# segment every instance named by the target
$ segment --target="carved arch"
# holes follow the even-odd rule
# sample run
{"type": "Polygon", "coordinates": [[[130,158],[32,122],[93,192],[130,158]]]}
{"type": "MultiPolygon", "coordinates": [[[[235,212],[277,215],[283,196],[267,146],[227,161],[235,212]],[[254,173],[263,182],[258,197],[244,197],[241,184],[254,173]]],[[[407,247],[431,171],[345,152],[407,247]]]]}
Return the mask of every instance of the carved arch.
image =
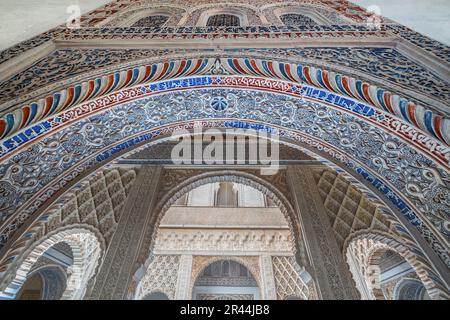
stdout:
{"type": "MultiPolygon", "coordinates": [[[[347,239],[344,251],[347,258],[347,262],[350,266],[355,264],[351,259],[352,255],[358,259],[357,266],[362,274],[367,285],[372,299],[384,299],[379,282],[380,275],[379,260],[382,253],[387,250],[391,250],[397,253],[405,259],[414,270],[424,285],[429,296],[433,299],[450,299],[450,291],[442,281],[434,276],[430,272],[432,269],[426,257],[419,251],[413,247],[411,249],[411,244],[403,243],[396,240],[389,235],[380,232],[370,231],[359,231],[347,239]]],[[[350,268],[356,282],[358,282],[356,278],[355,271],[350,268]]],[[[361,287],[357,286],[360,291],[361,287]]]]}
{"type": "Polygon", "coordinates": [[[34,264],[45,251],[54,245],[60,242],[65,242],[71,247],[73,255],[73,263],[68,270],[69,275],[67,281],[67,287],[63,294],[62,299],[81,299],[85,294],[89,280],[94,276],[99,265],[104,248],[104,244],[99,240],[98,235],[91,231],[93,228],[81,225],[79,226],[72,226],[56,230],[39,241],[35,243],[21,254],[22,258],[15,261],[16,268],[8,270],[8,274],[2,278],[3,284],[7,286],[0,294],[6,298],[15,298],[15,296],[25,282],[34,264]]]}

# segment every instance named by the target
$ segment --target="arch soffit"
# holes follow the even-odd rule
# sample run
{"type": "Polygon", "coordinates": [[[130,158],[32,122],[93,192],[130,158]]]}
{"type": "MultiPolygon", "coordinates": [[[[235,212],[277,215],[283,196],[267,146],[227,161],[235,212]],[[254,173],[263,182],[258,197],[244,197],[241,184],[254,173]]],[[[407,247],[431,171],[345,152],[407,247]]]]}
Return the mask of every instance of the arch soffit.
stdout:
{"type": "Polygon", "coordinates": [[[179,24],[180,26],[189,25],[202,26],[206,26],[207,21],[209,16],[217,14],[230,14],[239,16],[241,20],[241,26],[246,26],[250,25],[252,20],[256,19],[260,21],[259,25],[263,25],[268,22],[257,7],[250,4],[242,3],[233,3],[221,2],[223,3],[205,4],[192,7],[185,15],[179,24]],[[250,17],[247,15],[252,13],[253,17],[250,17]]]}
{"type": "Polygon", "coordinates": [[[392,296],[393,300],[400,300],[400,298],[401,290],[406,283],[414,283],[423,288],[420,290],[422,294],[423,293],[423,289],[424,287],[426,292],[426,289],[424,285],[420,280],[413,278],[403,278],[395,285],[392,292],[392,296]]]}

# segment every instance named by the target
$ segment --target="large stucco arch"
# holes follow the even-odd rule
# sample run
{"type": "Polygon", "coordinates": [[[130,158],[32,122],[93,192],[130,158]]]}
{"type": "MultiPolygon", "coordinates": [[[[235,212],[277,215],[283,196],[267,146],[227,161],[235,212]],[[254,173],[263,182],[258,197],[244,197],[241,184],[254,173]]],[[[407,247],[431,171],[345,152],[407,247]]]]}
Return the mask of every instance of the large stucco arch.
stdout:
{"type": "MultiPolygon", "coordinates": [[[[75,111],[76,110],[69,111],[71,110],[67,111],[72,115],[70,116],[75,116],[75,118],[81,115],[84,117],[82,109],[85,109],[86,107],[95,106],[110,107],[119,106],[121,101],[119,100],[124,97],[128,99],[128,101],[130,101],[136,98],[140,98],[139,93],[140,95],[139,90],[143,89],[142,88],[134,87],[133,90],[124,90],[118,94],[110,94],[108,98],[106,98],[100,99],[100,104],[93,104],[91,103],[83,105],[79,110],[75,111]]],[[[315,145],[320,150],[327,150],[328,152],[328,157],[331,154],[337,155],[337,157],[334,157],[336,161],[336,158],[341,158],[342,160],[342,153],[343,152],[339,153],[339,147],[337,150],[332,148],[334,147],[328,145],[328,146],[324,147],[324,144],[320,144],[320,139],[315,140],[313,139],[309,141],[310,146],[311,145],[315,145]]],[[[281,82],[276,82],[272,83],[268,82],[264,82],[265,80],[263,82],[271,85],[265,86],[263,90],[264,91],[274,91],[278,90],[281,94],[286,94],[287,92],[282,91],[286,89],[287,91],[291,90],[288,84],[281,82]]],[[[229,83],[233,86],[234,85],[237,87],[240,87],[242,90],[242,86],[247,86],[248,88],[249,83],[253,82],[253,83],[261,81],[262,80],[247,78],[235,78],[229,77],[227,81],[232,81],[229,83]],[[232,84],[235,80],[239,82],[240,81],[242,82],[234,84],[232,84]]],[[[126,81],[130,81],[129,80],[125,80],[127,75],[130,75],[132,79],[134,77],[133,72],[129,73],[125,72],[120,73],[125,77],[122,80],[119,75],[118,81],[121,83],[122,87],[125,86],[126,81]]],[[[161,74],[155,78],[159,79],[167,77],[161,70],[163,70],[166,65],[167,64],[162,64],[158,66],[162,69],[154,72],[160,72],[161,74]]],[[[281,68],[282,64],[275,64],[277,68],[274,72],[274,74],[278,74],[278,76],[282,70],[286,71],[286,68],[281,68]]],[[[109,87],[109,89],[107,85],[102,91],[105,95],[112,91],[111,86],[109,87]]],[[[181,64],[180,64],[172,66],[171,73],[173,73],[176,68],[181,66],[181,64]]],[[[142,79],[144,79],[141,75],[137,74],[137,78],[134,79],[133,83],[136,83],[136,79],[144,80],[142,79]]],[[[307,139],[310,139],[311,137],[307,138],[303,135],[303,140],[307,145],[308,143],[307,139]]],[[[98,162],[102,162],[106,160],[106,158],[105,158],[100,157],[96,159],[102,159],[98,162]]],[[[339,110],[341,111],[348,112],[352,111],[355,115],[358,112],[354,112],[354,110],[347,111],[343,110],[339,110]]],[[[187,74],[191,73],[184,70],[183,69],[183,74],[187,74]]],[[[64,186],[67,182],[67,178],[62,185],[64,186]]],[[[235,69],[238,65],[233,62],[235,69]]],[[[315,80],[311,82],[314,83],[319,80],[315,79],[315,80]]],[[[120,145],[120,143],[116,143],[115,146],[120,145]]],[[[192,81],[190,80],[186,80],[187,82],[192,81]]],[[[107,158],[110,158],[110,155],[108,155],[107,158]]],[[[287,135],[293,134],[292,132],[287,135]]],[[[13,152],[19,151],[18,149],[13,152]]],[[[288,93],[292,95],[292,92],[288,93]]],[[[122,139],[121,142],[125,142],[122,139]]],[[[79,174],[79,172],[75,175],[75,176],[79,174]]],[[[99,109],[95,112],[100,111],[99,109]]],[[[193,85],[195,88],[195,83],[193,85]]],[[[182,81],[186,81],[184,80],[179,80],[182,81]]],[[[198,81],[196,80],[191,80],[194,81],[198,81]]],[[[76,100],[74,103],[75,103],[76,106],[76,100]]],[[[331,105],[327,104],[328,105],[331,107],[331,105]]],[[[107,78],[105,81],[107,82],[107,78]]],[[[245,120],[247,119],[243,119],[241,120],[245,120]]],[[[77,122],[73,122],[74,124],[77,122]]],[[[369,179],[373,179],[372,177],[369,179]]],[[[214,119],[214,116],[213,118],[210,119],[214,119]]],[[[84,168],[83,170],[80,171],[84,171],[84,168]]],[[[220,88],[220,86],[217,87],[220,88]]],[[[240,119],[235,119],[238,120],[240,119]]]]}
{"type": "Polygon", "coordinates": [[[64,242],[68,244],[72,250],[73,256],[73,263],[69,268],[69,275],[67,279],[67,286],[63,294],[62,299],[67,300],[78,299],[82,299],[86,291],[88,283],[95,274],[100,264],[101,257],[104,250],[104,244],[99,236],[92,227],[84,225],[72,226],[57,229],[50,233],[42,239],[31,246],[25,251],[20,253],[20,257],[16,259],[15,263],[2,278],[2,286],[1,297],[8,299],[14,299],[17,293],[25,282],[29,275],[30,271],[34,264],[44,252],[54,245],[60,242],[64,242]]]}
{"type": "MultiPolygon", "coordinates": [[[[391,250],[397,253],[405,259],[411,266],[425,287],[429,296],[433,299],[448,299],[450,294],[449,288],[439,279],[435,278],[430,271],[432,268],[426,258],[409,243],[402,243],[391,237],[393,236],[370,230],[368,231],[360,231],[350,236],[347,240],[343,250],[353,275],[356,283],[358,283],[357,276],[352,268],[355,264],[352,260],[352,256],[360,255],[360,260],[356,267],[362,268],[361,272],[364,274],[366,284],[368,287],[372,299],[385,299],[380,287],[379,279],[380,273],[379,266],[379,260],[382,253],[387,250],[391,250]],[[364,247],[364,251],[360,250],[364,247]]],[[[363,290],[360,286],[358,290],[363,290]]]]}

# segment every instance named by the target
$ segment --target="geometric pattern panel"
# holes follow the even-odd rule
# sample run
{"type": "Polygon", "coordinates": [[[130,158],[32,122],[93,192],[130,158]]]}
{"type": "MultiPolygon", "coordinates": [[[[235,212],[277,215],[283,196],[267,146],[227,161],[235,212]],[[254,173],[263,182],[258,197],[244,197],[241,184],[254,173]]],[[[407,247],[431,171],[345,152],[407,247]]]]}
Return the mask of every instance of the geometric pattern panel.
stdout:
{"type": "Polygon", "coordinates": [[[314,174],[322,200],[323,200],[330,223],[333,229],[338,243],[342,250],[346,238],[355,231],[365,229],[372,229],[389,233],[393,227],[386,219],[376,205],[372,202],[360,191],[341,175],[334,171],[327,169],[313,169],[314,174]]]}
{"type": "Polygon", "coordinates": [[[87,224],[93,226],[101,232],[107,244],[108,244],[115,230],[121,214],[129,190],[136,176],[136,169],[131,169],[114,168],[102,171],[88,181],[77,190],[70,192],[66,195],[62,206],[55,205],[48,210],[49,216],[48,220],[44,225],[37,233],[37,237],[40,238],[51,231],[62,226],[78,223],[87,224]]]}
{"type": "Polygon", "coordinates": [[[311,299],[310,294],[310,290],[304,283],[300,276],[301,271],[300,267],[296,262],[294,256],[273,256],[272,259],[275,282],[276,286],[277,300],[283,300],[290,297],[296,297],[304,300],[311,299]]]}
{"type": "Polygon", "coordinates": [[[136,300],[139,300],[146,295],[155,292],[160,292],[166,294],[170,300],[175,299],[175,295],[180,259],[180,255],[155,255],[152,261],[148,267],[144,276],[138,285],[136,292],[136,300]]]}

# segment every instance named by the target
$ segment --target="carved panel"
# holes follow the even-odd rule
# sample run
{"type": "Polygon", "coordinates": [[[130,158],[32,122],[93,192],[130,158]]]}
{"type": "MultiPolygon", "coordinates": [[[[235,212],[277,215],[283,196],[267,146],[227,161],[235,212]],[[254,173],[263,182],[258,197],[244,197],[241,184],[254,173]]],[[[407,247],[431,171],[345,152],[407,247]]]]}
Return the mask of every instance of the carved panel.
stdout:
{"type": "Polygon", "coordinates": [[[282,300],[293,296],[308,300],[310,295],[308,287],[303,281],[300,276],[300,274],[302,271],[300,267],[296,262],[294,256],[272,256],[273,272],[275,280],[276,288],[276,293],[277,299],[282,300]]]}
{"type": "Polygon", "coordinates": [[[135,298],[141,300],[144,296],[153,292],[161,292],[167,295],[170,299],[174,299],[175,297],[180,259],[180,255],[155,255],[152,262],[148,266],[146,273],[138,285],[135,298]]]}
{"type": "Polygon", "coordinates": [[[354,232],[363,229],[373,229],[389,233],[395,234],[394,226],[386,218],[375,203],[371,202],[364,193],[359,190],[348,181],[341,175],[336,172],[329,169],[314,169],[313,172],[322,199],[328,216],[341,250],[347,237],[354,232]]]}

